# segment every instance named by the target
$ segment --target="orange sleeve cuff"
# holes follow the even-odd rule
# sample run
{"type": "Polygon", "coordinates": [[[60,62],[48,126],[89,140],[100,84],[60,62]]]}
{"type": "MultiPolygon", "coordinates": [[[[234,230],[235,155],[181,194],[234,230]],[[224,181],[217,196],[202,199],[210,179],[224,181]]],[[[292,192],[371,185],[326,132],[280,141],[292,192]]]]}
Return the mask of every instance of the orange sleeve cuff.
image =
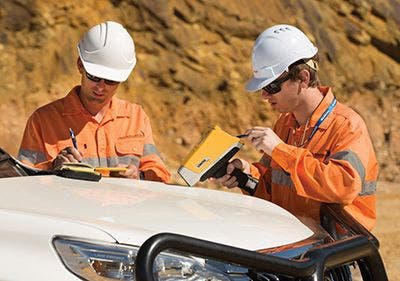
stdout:
{"type": "Polygon", "coordinates": [[[256,165],[252,164],[250,166],[250,175],[253,177],[258,179],[261,175],[261,173],[259,169],[256,165]]]}
{"type": "Polygon", "coordinates": [[[142,157],[139,170],[143,172],[144,173],[144,177],[146,180],[155,181],[165,182],[165,183],[169,181],[171,176],[169,172],[166,167],[161,160],[157,155],[151,154],[153,155],[149,155],[142,157]]]}

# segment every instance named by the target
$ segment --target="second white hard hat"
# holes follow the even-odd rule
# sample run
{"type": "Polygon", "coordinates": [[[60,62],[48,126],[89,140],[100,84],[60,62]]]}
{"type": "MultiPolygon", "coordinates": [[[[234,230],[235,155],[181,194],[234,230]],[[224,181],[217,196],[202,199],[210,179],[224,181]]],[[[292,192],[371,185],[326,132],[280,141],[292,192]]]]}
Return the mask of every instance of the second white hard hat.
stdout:
{"type": "Polygon", "coordinates": [[[276,25],[267,29],[258,36],[254,45],[252,53],[253,78],[246,84],[246,90],[251,92],[260,90],[261,89],[276,79],[283,73],[288,70],[289,66],[300,59],[305,59],[313,57],[317,53],[318,49],[316,48],[302,31],[295,27],[290,25],[276,25]]]}
{"type": "Polygon", "coordinates": [[[125,28],[119,23],[111,21],[106,21],[108,22],[101,23],[89,29],[78,44],[78,51],[84,67],[89,74],[106,79],[121,82],[127,80],[136,63],[135,48],[133,40],[125,28]]]}

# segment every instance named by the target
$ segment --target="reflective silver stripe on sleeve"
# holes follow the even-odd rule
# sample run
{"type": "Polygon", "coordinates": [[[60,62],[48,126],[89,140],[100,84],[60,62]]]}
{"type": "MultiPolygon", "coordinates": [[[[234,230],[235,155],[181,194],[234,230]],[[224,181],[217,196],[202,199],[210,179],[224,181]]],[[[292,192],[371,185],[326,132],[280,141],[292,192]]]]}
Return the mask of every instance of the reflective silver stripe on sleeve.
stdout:
{"type": "Polygon", "coordinates": [[[377,186],[377,182],[375,181],[371,181],[373,182],[364,182],[362,187],[362,191],[358,194],[361,196],[364,196],[374,194],[376,192],[377,186]]]}
{"type": "Polygon", "coordinates": [[[152,154],[156,154],[157,155],[161,158],[159,153],[155,145],[153,144],[144,144],[143,155],[144,156],[152,154]]]}
{"type": "Polygon", "coordinates": [[[114,167],[118,165],[119,164],[130,165],[134,165],[138,168],[140,163],[140,158],[136,156],[132,155],[128,155],[126,156],[117,157],[113,157],[105,158],[107,157],[93,158],[84,158],[83,157],[82,162],[89,164],[95,167],[101,166],[110,167],[114,167]]]}
{"type": "Polygon", "coordinates": [[[294,185],[290,177],[290,174],[286,173],[284,170],[278,169],[272,169],[271,172],[271,181],[273,184],[277,184],[289,187],[290,188],[294,188],[294,185]]]}
{"type": "Polygon", "coordinates": [[[82,162],[85,163],[89,164],[94,167],[100,166],[100,163],[98,158],[84,158],[83,157],[82,162]]]}
{"type": "Polygon", "coordinates": [[[265,167],[270,168],[270,166],[271,158],[268,156],[266,156],[265,153],[259,161],[259,163],[260,163],[265,167]]]}
{"type": "MultiPolygon", "coordinates": [[[[119,165],[117,164],[134,165],[138,167],[139,167],[140,163],[140,156],[132,155],[124,155],[126,156],[114,157],[101,157],[97,158],[95,157],[89,158],[85,158],[81,161],[88,164],[89,164],[95,167],[99,166],[112,167],[119,165]]],[[[143,151],[143,156],[154,154],[158,155],[161,159],[160,155],[157,149],[154,144],[144,144],[143,151]]]]}
{"type": "Polygon", "coordinates": [[[118,161],[119,164],[132,165],[136,165],[134,166],[139,167],[140,163],[140,158],[136,156],[132,155],[129,155],[125,156],[113,158],[110,158],[109,160],[110,166],[115,162],[113,161],[118,161]]]}
{"type": "Polygon", "coordinates": [[[40,151],[35,151],[24,149],[20,149],[18,155],[18,160],[22,161],[26,161],[33,164],[37,164],[43,162],[47,160],[44,153],[40,151]]]}
{"type": "MultiPolygon", "coordinates": [[[[330,159],[344,160],[349,162],[357,171],[362,181],[362,189],[358,196],[364,196],[372,194],[376,191],[377,185],[376,181],[368,182],[365,181],[365,170],[358,156],[354,153],[350,151],[342,151],[331,156],[330,159]]],[[[280,169],[271,169],[271,180],[273,184],[277,184],[291,188],[294,188],[294,185],[291,179],[289,174],[284,171],[280,169]]]]}
{"type": "Polygon", "coordinates": [[[365,181],[365,168],[357,154],[349,150],[344,150],[346,151],[342,151],[330,156],[329,159],[331,159],[344,160],[348,162],[355,168],[359,175],[361,179],[362,183],[362,189],[360,193],[359,194],[360,196],[373,194],[376,190],[377,185],[376,181],[368,182],[365,181]]]}

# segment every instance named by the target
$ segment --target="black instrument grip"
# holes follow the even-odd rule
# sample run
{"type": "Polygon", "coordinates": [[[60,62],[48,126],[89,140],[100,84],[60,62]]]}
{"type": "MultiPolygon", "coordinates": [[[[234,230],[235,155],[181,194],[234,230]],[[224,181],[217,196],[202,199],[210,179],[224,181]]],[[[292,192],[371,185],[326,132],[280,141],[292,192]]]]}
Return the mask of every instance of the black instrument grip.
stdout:
{"type": "MultiPolygon", "coordinates": [[[[238,182],[238,187],[244,190],[250,194],[251,195],[253,195],[255,191],[259,181],[250,175],[245,173],[241,170],[237,168],[235,168],[231,175],[236,177],[236,178],[238,182]]],[[[213,177],[218,178],[223,176],[228,173],[225,171],[227,170],[228,162],[226,162],[213,176],[213,177]]]]}
{"type": "Polygon", "coordinates": [[[254,178],[250,175],[245,173],[239,169],[235,168],[233,172],[230,174],[233,176],[235,176],[238,182],[238,187],[244,190],[250,194],[251,195],[253,195],[255,191],[258,184],[258,180],[254,178]]]}

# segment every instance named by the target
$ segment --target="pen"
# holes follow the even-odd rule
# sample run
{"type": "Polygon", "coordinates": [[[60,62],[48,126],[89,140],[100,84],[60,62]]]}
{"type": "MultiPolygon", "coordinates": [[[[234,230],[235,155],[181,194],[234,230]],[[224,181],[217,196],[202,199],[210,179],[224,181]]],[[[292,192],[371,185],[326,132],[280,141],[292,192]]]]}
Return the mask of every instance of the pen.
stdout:
{"type": "Polygon", "coordinates": [[[239,138],[244,138],[249,136],[249,134],[240,134],[235,137],[239,138]]]}
{"type": "Polygon", "coordinates": [[[73,145],[74,148],[77,149],[78,149],[77,145],[76,136],[74,132],[70,127],[69,130],[70,135],[73,145]]]}

